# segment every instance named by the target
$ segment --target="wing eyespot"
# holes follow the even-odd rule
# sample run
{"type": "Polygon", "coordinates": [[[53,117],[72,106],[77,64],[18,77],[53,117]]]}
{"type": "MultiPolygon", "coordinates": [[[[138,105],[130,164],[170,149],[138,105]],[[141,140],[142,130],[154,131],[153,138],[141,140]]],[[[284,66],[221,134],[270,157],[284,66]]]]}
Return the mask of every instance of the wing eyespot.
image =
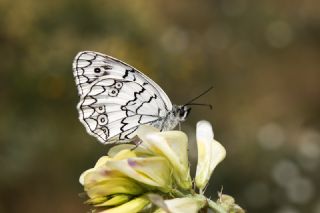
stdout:
{"type": "Polygon", "coordinates": [[[112,97],[116,97],[118,94],[118,90],[114,88],[111,88],[108,93],[108,95],[112,97]]]}
{"type": "Polygon", "coordinates": [[[123,85],[123,83],[119,82],[118,81],[115,85],[116,90],[117,89],[121,89],[123,85]]]}
{"type": "Polygon", "coordinates": [[[100,129],[105,133],[106,136],[110,135],[109,134],[108,128],[104,127],[100,129]]]}
{"type": "Polygon", "coordinates": [[[101,126],[106,125],[108,123],[108,119],[107,115],[103,114],[102,114],[98,116],[97,121],[98,119],[98,124],[101,126]]]}
{"type": "Polygon", "coordinates": [[[98,106],[100,107],[96,107],[95,110],[97,113],[101,114],[105,112],[105,106],[98,106]]]}
{"type": "Polygon", "coordinates": [[[94,70],[95,73],[100,73],[101,71],[102,70],[98,67],[94,68],[94,70]]]}
{"type": "Polygon", "coordinates": [[[106,141],[108,139],[109,135],[109,129],[106,127],[100,127],[102,128],[98,128],[93,131],[93,132],[96,136],[104,141],[106,141]]]}
{"type": "Polygon", "coordinates": [[[106,66],[102,66],[101,68],[99,67],[94,68],[94,70],[93,70],[96,75],[96,77],[105,76],[105,75],[109,75],[110,73],[106,71],[104,71],[100,68],[106,69],[104,70],[113,69],[111,68],[106,68],[106,66]]]}

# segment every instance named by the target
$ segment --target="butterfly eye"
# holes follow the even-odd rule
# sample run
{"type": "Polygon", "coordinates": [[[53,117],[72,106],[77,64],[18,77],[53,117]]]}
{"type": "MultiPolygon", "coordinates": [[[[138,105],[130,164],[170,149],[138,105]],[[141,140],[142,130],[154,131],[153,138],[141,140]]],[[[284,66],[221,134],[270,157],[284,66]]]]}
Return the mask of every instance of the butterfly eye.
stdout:
{"type": "Polygon", "coordinates": [[[120,89],[121,88],[123,84],[121,82],[117,82],[115,85],[115,88],[120,89]]]}
{"type": "Polygon", "coordinates": [[[181,109],[179,112],[179,116],[182,117],[184,116],[185,112],[185,111],[181,109]]]}
{"type": "Polygon", "coordinates": [[[105,110],[104,106],[100,106],[95,108],[96,112],[100,114],[105,112],[105,110]]]}
{"type": "Polygon", "coordinates": [[[102,126],[103,125],[107,124],[108,123],[108,119],[106,115],[104,114],[100,115],[99,115],[97,119],[98,119],[98,124],[102,126]]]}
{"type": "Polygon", "coordinates": [[[118,92],[118,90],[114,88],[112,88],[111,90],[110,88],[108,95],[112,97],[113,97],[117,96],[118,92]]]}
{"type": "Polygon", "coordinates": [[[95,68],[94,71],[96,73],[100,73],[101,71],[101,69],[99,68],[95,68]]]}

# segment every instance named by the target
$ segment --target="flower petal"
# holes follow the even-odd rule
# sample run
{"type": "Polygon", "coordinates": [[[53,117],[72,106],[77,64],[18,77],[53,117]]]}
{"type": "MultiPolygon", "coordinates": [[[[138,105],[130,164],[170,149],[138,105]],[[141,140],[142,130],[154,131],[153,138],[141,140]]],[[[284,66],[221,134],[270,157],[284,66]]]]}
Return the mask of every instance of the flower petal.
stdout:
{"type": "Polygon", "coordinates": [[[116,207],[99,212],[100,213],[123,213],[127,212],[134,213],[140,212],[144,207],[150,203],[150,201],[144,196],[140,196],[126,203],[116,207]]]}
{"type": "Polygon", "coordinates": [[[118,153],[123,150],[130,150],[134,148],[136,146],[132,144],[118,144],[120,145],[116,145],[110,148],[108,152],[108,156],[112,158],[118,153]]]}
{"type": "Polygon", "coordinates": [[[111,158],[107,156],[104,156],[100,158],[99,159],[96,163],[94,167],[94,168],[89,169],[85,171],[81,174],[79,178],[79,182],[83,185],[84,185],[84,180],[85,176],[91,172],[95,171],[98,168],[104,165],[107,161],[111,159],[111,158]]]}
{"type": "Polygon", "coordinates": [[[218,142],[213,138],[213,133],[211,124],[207,121],[199,121],[197,124],[197,135],[198,157],[198,161],[196,175],[195,179],[196,185],[201,191],[204,189],[208,182],[213,171],[218,164],[224,159],[226,155],[226,151],[224,147],[218,142]]]}
{"type": "MultiPolygon", "coordinates": [[[[160,131],[160,130],[152,126],[148,125],[142,125],[138,128],[137,133],[137,135],[143,142],[146,141],[146,136],[150,134],[157,133],[161,132],[160,131]]],[[[143,147],[144,145],[142,142],[141,146],[143,147]]]]}
{"type": "Polygon", "coordinates": [[[115,171],[108,167],[107,162],[120,160],[125,159],[132,157],[136,157],[135,153],[133,151],[125,149],[120,151],[114,155],[112,159],[111,157],[105,156],[99,159],[94,168],[90,169],[86,171],[80,176],[80,180],[79,180],[82,185],[86,185],[99,182],[108,179],[116,177],[121,177],[125,176],[121,173],[117,171],[115,171]]]}
{"type": "Polygon", "coordinates": [[[188,159],[187,150],[188,141],[187,137],[184,132],[178,131],[165,131],[167,132],[156,133],[152,133],[144,135],[144,139],[143,143],[145,147],[151,151],[156,155],[164,156],[170,163],[173,168],[173,175],[177,183],[181,188],[186,189],[190,189],[192,185],[191,179],[189,171],[188,159]]]}
{"type": "Polygon", "coordinates": [[[169,210],[170,212],[179,213],[185,213],[187,212],[194,213],[198,212],[201,208],[203,208],[206,202],[206,200],[193,197],[186,197],[184,198],[177,198],[169,200],[165,200],[164,202],[169,210]]]}
{"type": "Polygon", "coordinates": [[[85,203],[87,204],[94,205],[102,203],[106,201],[107,200],[109,199],[106,197],[93,197],[95,198],[88,199],[85,203]]]}
{"type": "Polygon", "coordinates": [[[115,154],[115,156],[113,156],[112,160],[120,160],[129,158],[134,157],[136,157],[136,155],[134,151],[127,149],[123,149],[125,150],[122,150],[115,154]]]}
{"type": "Polygon", "coordinates": [[[116,195],[106,201],[95,205],[96,207],[109,206],[113,206],[120,205],[126,202],[128,202],[128,201],[131,197],[131,196],[123,194],[118,194],[120,195],[116,195]]]}
{"type": "Polygon", "coordinates": [[[147,196],[151,203],[160,208],[155,212],[162,212],[160,211],[166,212],[164,213],[170,212],[166,205],[162,196],[158,194],[150,193],[148,194],[147,195],[147,196]]]}
{"type": "Polygon", "coordinates": [[[105,165],[98,168],[93,168],[83,173],[80,178],[83,182],[82,184],[85,185],[90,185],[95,184],[102,181],[114,178],[121,177],[125,177],[123,174],[117,171],[115,171],[107,167],[109,166],[105,165]]]}
{"type": "Polygon", "coordinates": [[[152,155],[152,153],[148,150],[146,150],[140,143],[138,146],[131,144],[122,144],[114,146],[108,150],[108,156],[113,157],[117,155],[117,154],[123,150],[129,150],[133,152],[137,156],[141,156],[152,155]]]}
{"type": "Polygon", "coordinates": [[[137,182],[131,179],[127,178],[117,177],[119,178],[114,178],[105,180],[94,184],[86,185],[85,186],[85,190],[90,198],[102,197],[115,194],[123,194],[136,195],[141,194],[144,190],[137,182]]]}
{"type": "Polygon", "coordinates": [[[124,175],[144,184],[151,185],[149,186],[158,187],[162,191],[167,192],[171,190],[172,186],[171,184],[170,167],[166,159],[162,157],[146,157],[144,158],[136,157],[134,158],[130,158],[122,160],[114,161],[109,161],[107,165],[110,169],[120,172],[124,175]]]}

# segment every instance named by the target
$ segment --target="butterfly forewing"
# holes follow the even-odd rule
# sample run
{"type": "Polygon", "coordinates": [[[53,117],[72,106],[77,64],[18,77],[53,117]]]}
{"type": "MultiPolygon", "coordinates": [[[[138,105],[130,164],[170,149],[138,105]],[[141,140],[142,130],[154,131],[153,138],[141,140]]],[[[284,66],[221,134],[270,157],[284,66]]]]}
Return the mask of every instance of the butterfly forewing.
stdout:
{"type": "Polygon", "coordinates": [[[135,132],[139,125],[156,122],[164,118],[168,111],[172,110],[172,104],[167,96],[158,85],[149,78],[134,68],[114,58],[98,53],[86,51],[87,52],[80,52],[76,57],[73,64],[74,74],[80,97],[80,101],[78,105],[79,117],[89,133],[97,138],[103,143],[126,142],[133,137],[135,132]]]}

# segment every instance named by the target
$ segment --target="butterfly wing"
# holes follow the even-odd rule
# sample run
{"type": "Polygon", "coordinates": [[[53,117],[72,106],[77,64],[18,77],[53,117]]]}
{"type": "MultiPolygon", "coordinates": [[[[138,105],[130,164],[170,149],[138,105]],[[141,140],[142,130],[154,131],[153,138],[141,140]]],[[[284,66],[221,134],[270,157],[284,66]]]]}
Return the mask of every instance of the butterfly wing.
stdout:
{"type": "Polygon", "coordinates": [[[159,86],[149,78],[134,68],[118,60],[100,53],[90,52],[80,52],[75,59],[73,65],[76,82],[81,99],[78,105],[79,115],[80,120],[86,128],[88,133],[96,137],[103,143],[112,143],[118,140],[122,142],[126,142],[133,137],[136,130],[141,124],[146,124],[156,122],[165,117],[168,111],[172,110],[172,106],[171,102],[167,96],[159,86]]]}

